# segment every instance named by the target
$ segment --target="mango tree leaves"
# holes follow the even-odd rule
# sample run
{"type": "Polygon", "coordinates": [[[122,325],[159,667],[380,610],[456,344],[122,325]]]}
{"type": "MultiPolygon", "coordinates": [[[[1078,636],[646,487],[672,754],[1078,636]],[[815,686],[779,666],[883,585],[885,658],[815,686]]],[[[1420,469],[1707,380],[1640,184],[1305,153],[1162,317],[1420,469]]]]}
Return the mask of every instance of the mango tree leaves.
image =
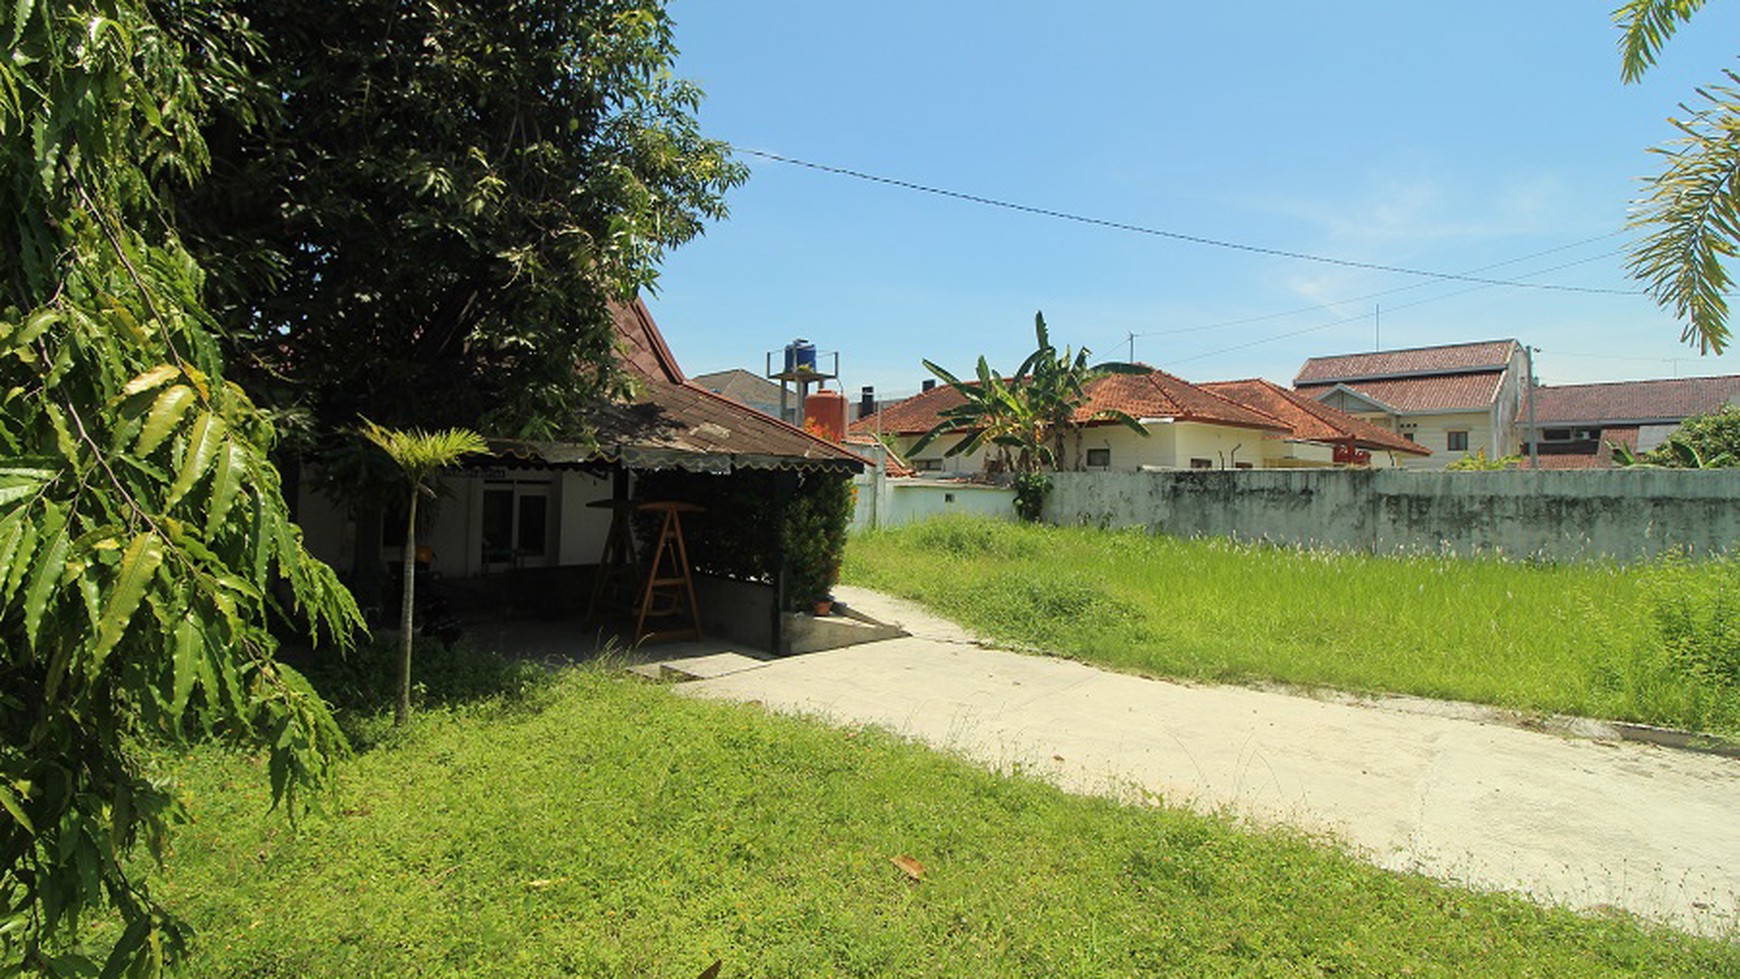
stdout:
{"type": "Polygon", "coordinates": [[[199,21],[158,25],[144,0],[0,1],[0,39],[11,39],[0,69],[0,297],[0,974],[154,975],[182,952],[184,931],[154,903],[128,854],[138,840],[159,855],[179,807],[174,795],[148,777],[138,746],[148,739],[177,741],[217,729],[266,750],[278,801],[318,782],[343,744],[324,706],[304,682],[274,660],[270,617],[299,611],[322,636],[344,636],[360,618],[334,574],[302,549],[268,456],[271,423],[224,374],[200,299],[201,274],[168,227],[154,180],[195,176],[206,156],[198,136],[206,95],[236,91],[231,46],[250,44],[248,31],[222,4],[202,8],[199,21]],[[113,945],[92,958],[81,950],[78,922],[84,912],[106,908],[124,923],[113,945]],[[183,42],[199,50],[197,75],[180,62],[183,42]],[[276,607],[282,581],[295,608],[276,607]]]}

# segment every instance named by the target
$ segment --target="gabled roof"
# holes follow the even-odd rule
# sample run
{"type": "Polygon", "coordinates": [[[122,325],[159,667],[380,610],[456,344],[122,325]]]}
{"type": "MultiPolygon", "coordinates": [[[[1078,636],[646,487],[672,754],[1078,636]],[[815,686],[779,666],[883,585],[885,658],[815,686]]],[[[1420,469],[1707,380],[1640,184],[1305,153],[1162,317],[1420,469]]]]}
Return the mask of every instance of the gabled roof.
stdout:
{"type": "MultiPolygon", "coordinates": [[[[1086,385],[1087,401],[1076,415],[1077,420],[1091,424],[1096,411],[1119,410],[1138,419],[1158,418],[1281,432],[1289,431],[1286,423],[1157,369],[1143,375],[1105,375],[1086,385]]],[[[917,435],[930,431],[941,419],[942,413],[965,400],[952,386],[940,385],[852,423],[848,430],[853,433],[890,433],[898,435],[917,435]]]]}
{"type": "Polygon", "coordinates": [[[1457,411],[1484,411],[1490,408],[1498,396],[1504,376],[1501,371],[1419,376],[1390,379],[1296,385],[1298,392],[1320,400],[1340,388],[1345,388],[1362,397],[1378,402],[1399,414],[1457,411]]]}
{"type": "Polygon", "coordinates": [[[1289,426],[1280,419],[1155,368],[1148,374],[1109,374],[1091,382],[1086,389],[1088,401],[1077,413],[1077,421],[1087,421],[1095,411],[1118,410],[1138,419],[1157,418],[1275,431],[1289,431],[1289,426]]]}
{"type": "Polygon", "coordinates": [[[1202,384],[1203,389],[1278,418],[1291,428],[1291,438],[1328,443],[1348,443],[1364,449],[1402,452],[1424,456],[1430,454],[1430,450],[1389,430],[1354,417],[1306,396],[1262,379],[1248,379],[1202,384]]]}
{"type": "Polygon", "coordinates": [[[780,400],[780,386],[745,369],[734,368],[691,377],[690,382],[708,390],[747,405],[777,405],[780,400]]]}
{"type": "Polygon", "coordinates": [[[874,435],[883,432],[898,435],[918,435],[928,431],[936,425],[942,413],[962,403],[964,399],[953,387],[943,384],[887,406],[880,411],[851,423],[848,428],[849,433],[874,435]]]}
{"type": "Polygon", "coordinates": [[[1294,387],[1340,382],[1366,381],[1432,375],[1501,371],[1507,368],[1519,345],[1516,340],[1506,339],[1479,342],[1317,357],[1307,359],[1294,380],[1294,387]]]}
{"type": "Polygon", "coordinates": [[[606,462],[638,469],[683,469],[700,472],[726,473],[739,469],[830,469],[855,472],[863,470],[867,461],[848,450],[687,381],[644,304],[637,299],[631,305],[613,303],[611,309],[622,353],[622,368],[636,381],[634,397],[597,408],[588,419],[595,429],[596,447],[571,443],[489,440],[496,455],[557,466],[606,462]]]}
{"type": "Polygon", "coordinates": [[[1672,424],[1693,416],[1709,413],[1740,397],[1740,375],[1629,381],[1591,384],[1542,386],[1536,389],[1535,422],[1537,426],[1554,425],[1672,424]]]}

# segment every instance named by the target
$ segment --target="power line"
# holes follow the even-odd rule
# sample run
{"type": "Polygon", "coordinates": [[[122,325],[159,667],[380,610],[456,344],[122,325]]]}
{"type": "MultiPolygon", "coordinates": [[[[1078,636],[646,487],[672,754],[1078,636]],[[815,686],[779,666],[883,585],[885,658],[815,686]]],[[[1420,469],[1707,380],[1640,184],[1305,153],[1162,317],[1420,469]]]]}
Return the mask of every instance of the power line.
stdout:
{"type": "MultiPolygon", "coordinates": [[[[1315,332],[1367,319],[1364,313],[1327,323],[1262,338],[1236,345],[1186,357],[1169,360],[1169,364],[1183,363],[1234,352],[1276,341],[1315,332]]],[[[1477,286],[1441,295],[1429,297],[1389,308],[1393,310],[1406,309],[1481,290],[1487,286],[1477,286]]],[[[1546,274],[1607,256],[1599,255],[1540,270],[1531,274],[1546,274]]]]}
{"type": "Polygon", "coordinates": [[[832,166],[755,149],[733,146],[735,152],[822,172],[1019,212],[1212,247],[1349,268],[1484,285],[1579,293],[1618,295],[1643,295],[1643,290],[1618,289],[1506,280],[1380,264],[1267,247],[1150,227],[1029,205],[882,176],[848,168],[832,166]]]}
{"type": "MultiPolygon", "coordinates": [[[[1280,312],[1224,321],[1193,327],[1134,333],[1135,338],[1167,336],[1215,330],[1293,316],[1376,299],[1429,286],[1431,282],[1422,282],[1388,289],[1360,296],[1280,312]]],[[[1469,275],[1537,258],[1611,238],[1626,232],[1615,231],[1470,270],[1469,275]]],[[[1623,249],[1600,254],[1542,271],[1554,271],[1623,254],[1623,249]]],[[[1433,299],[1449,298],[1476,290],[1459,290],[1433,299]]],[[[1536,276],[1543,272],[1527,273],[1536,276]]]]}

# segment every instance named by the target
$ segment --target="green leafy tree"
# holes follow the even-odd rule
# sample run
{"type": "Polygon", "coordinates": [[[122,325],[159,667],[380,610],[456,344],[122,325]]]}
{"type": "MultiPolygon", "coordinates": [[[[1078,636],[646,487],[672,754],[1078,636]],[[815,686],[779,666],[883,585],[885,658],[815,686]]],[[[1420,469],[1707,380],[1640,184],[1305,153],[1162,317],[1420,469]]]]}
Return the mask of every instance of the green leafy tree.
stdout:
{"type": "Polygon", "coordinates": [[[401,471],[409,484],[402,578],[401,645],[394,719],[396,725],[403,725],[409,720],[414,621],[415,557],[417,546],[417,511],[420,498],[437,495],[432,479],[439,471],[455,466],[465,455],[487,452],[487,446],[479,435],[469,430],[454,429],[432,432],[392,430],[365,420],[364,436],[387,454],[401,471]]]}
{"type": "Polygon", "coordinates": [[[276,661],[270,621],[300,612],[318,633],[346,635],[359,618],[331,571],[307,556],[266,453],[274,437],[270,420],[229,380],[200,300],[201,273],[165,219],[162,188],[199,177],[207,161],[199,127],[211,102],[241,83],[249,33],[218,6],[187,5],[162,24],[142,0],[23,0],[0,6],[0,198],[0,547],[0,973],[152,975],[174,961],[185,944],[184,930],[153,900],[130,855],[141,841],[159,859],[180,807],[172,788],[153,772],[142,744],[214,734],[265,748],[276,800],[319,781],[344,743],[322,702],[293,671],[276,661]],[[80,917],[107,907],[125,926],[106,950],[80,946],[80,917]]]}
{"type": "MultiPolygon", "coordinates": [[[[1638,203],[1632,225],[1649,231],[1634,249],[1628,264],[1633,275],[1645,283],[1655,300],[1685,322],[1681,340],[1696,345],[1702,354],[1721,353],[1730,339],[1726,295],[1733,281],[1727,266],[1740,246],[1740,117],[1740,75],[1724,70],[1727,83],[1698,89],[1696,105],[1681,105],[1688,116],[1669,120],[1681,136],[1656,151],[1665,159],[1664,170],[1650,181],[1646,194],[1638,203]]],[[[1704,0],[1628,0],[1613,14],[1621,30],[1622,76],[1627,83],[1638,81],[1655,62],[1662,45],[1704,4],[1704,0]]]]}
{"type": "Polygon", "coordinates": [[[1489,458],[1483,447],[1471,455],[1465,455],[1447,465],[1446,469],[1452,471],[1502,471],[1518,467],[1522,460],[1520,456],[1510,455],[1489,458]]]}
{"type": "Polygon", "coordinates": [[[747,176],[722,143],[702,137],[694,118],[701,92],[673,75],[674,27],[660,0],[232,0],[262,40],[251,78],[210,128],[213,176],[182,196],[177,218],[213,274],[211,296],[248,389],[306,420],[307,449],[324,460],[348,450],[350,428],[359,415],[393,427],[472,427],[497,435],[581,438],[586,407],[622,387],[612,359],[615,337],[606,303],[654,286],[660,257],[726,214],[723,194],[747,176]]]}
{"type": "Polygon", "coordinates": [[[1686,419],[1677,430],[1655,449],[1639,454],[1622,444],[1610,443],[1616,464],[1624,467],[1639,466],[1659,468],[1710,469],[1721,468],[1740,468],[1740,405],[1729,404],[1711,413],[1686,419]]]}

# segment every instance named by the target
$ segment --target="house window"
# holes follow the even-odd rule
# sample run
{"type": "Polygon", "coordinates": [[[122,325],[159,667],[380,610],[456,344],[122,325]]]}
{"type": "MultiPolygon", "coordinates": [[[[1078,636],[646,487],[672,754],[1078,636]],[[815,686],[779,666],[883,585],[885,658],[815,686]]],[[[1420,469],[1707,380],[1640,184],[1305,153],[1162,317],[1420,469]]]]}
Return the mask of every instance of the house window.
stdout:
{"type": "Polygon", "coordinates": [[[1093,468],[1109,468],[1111,455],[1109,448],[1089,448],[1086,453],[1086,466],[1093,468]]]}
{"type": "Polygon", "coordinates": [[[942,470],[942,460],[938,459],[920,459],[912,461],[912,466],[916,471],[927,472],[933,472],[942,470]]]}
{"type": "Polygon", "coordinates": [[[1573,437],[1571,429],[1565,428],[1549,428],[1542,431],[1541,437],[1543,441],[1550,442],[1571,441],[1573,437]]]}
{"type": "Polygon", "coordinates": [[[1235,469],[1247,470],[1255,468],[1254,467],[1253,463],[1243,462],[1235,463],[1235,469]]]}
{"type": "Polygon", "coordinates": [[[482,541],[482,555],[486,568],[491,570],[546,563],[549,556],[550,526],[549,489],[547,484],[489,484],[483,491],[481,520],[479,530],[482,541]]]}
{"type": "Polygon", "coordinates": [[[1190,460],[1190,469],[1209,469],[1213,468],[1213,461],[1209,459],[1197,457],[1190,460]]]}
{"type": "Polygon", "coordinates": [[[1415,433],[1412,431],[1406,431],[1402,433],[1402,437],[1411,443],[1416,442],[1415,433]]]}
{"type": "Polygon", "coordinates": [[[1447,436],[1447,450],[1467,452],[1468,448],[1468,431],[1448,431],[1447,436]]]}

